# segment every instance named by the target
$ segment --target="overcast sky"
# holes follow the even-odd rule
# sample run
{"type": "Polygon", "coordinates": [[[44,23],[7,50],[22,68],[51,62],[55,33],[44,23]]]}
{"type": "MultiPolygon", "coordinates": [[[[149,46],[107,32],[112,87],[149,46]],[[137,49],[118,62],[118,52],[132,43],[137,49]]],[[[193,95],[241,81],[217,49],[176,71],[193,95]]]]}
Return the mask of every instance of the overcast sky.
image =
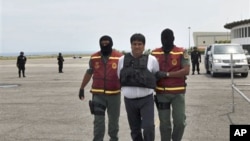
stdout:
{"type": "Polygon", "coordinates": [[[0,54],[5,53],[13,53],[22,51],[27,52],[76,52],[95,51],[99,50],[99,38],[103,35],[109,35],[112,37],[114,44],[113,48],[120,50],[130,51],[130,44],[129,40],[131,35],[135,33],[141,33],[145,35],[146,39],[146,49],[151,49],[161,46],[160,37],[161,31],[166,28],[171,28],[175,34],[175,44],[186,48],[189,44],[189,32],[188,27],[191,27],[190,31],[191,37],[191,46],[193,45],[192,32],[230,32],[223,27],[227,23],[248,19],[250,15],[250,5],[249,0],[159,0],[0,0],[1,9],[0,30],[0,54]]]}

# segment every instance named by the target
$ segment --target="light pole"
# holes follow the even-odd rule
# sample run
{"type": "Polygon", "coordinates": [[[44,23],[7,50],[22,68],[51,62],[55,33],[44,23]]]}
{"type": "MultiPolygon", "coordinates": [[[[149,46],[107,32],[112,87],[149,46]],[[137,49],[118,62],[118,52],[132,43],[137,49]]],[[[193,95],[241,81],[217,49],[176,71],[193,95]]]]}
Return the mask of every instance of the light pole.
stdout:
{"type": "Polygon", "coordinates": [[[191,27],[188,27],[189,35],[188,34],[189,40],[189,47],[188,45],[190,51],[190,31],[191,27]]]}

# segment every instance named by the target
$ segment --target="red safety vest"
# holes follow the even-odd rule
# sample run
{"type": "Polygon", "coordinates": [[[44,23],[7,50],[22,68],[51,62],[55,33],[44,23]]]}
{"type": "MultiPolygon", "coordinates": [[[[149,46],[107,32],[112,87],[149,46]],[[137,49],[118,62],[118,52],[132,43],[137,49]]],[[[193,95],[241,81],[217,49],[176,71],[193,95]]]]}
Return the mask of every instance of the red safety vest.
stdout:
{"type": "MultiPolygon", "coordinates": [[[[154,55],[157,59],[159,63],[160,71],[168,72],[172,72],[180,70],[182,66],[181,65],[181,59],[183,55],[184,51],[184,49],[175,46],[172,50],[168,55],[164,54],[164,50],[163,52],[162,48],[158,48],[152,51],[152,55],[154,55]]],[[[158,81],[157,80],[157,85],[156,90],[155,88],[156,93],[162,94],[171,93],[169,94],[174,94],[185,93],[186,87],[186,82],[185,84],[186,77],[165,77],[167,78],[163,78],[158,81]]]]}
{"type": "Polygon", "coordinates": [[[101,57],[101,53],[100,52],[94,53],[91,57],[91,61],[93,69],[94,70],[92,80],[93,78],[92,88],[90,91],[95,94],[119,94],[120,92],[120,83],[117,74],[118,60],[122,55],[120,52],[113,50],[106,64],[103,61],[101,57]]]}

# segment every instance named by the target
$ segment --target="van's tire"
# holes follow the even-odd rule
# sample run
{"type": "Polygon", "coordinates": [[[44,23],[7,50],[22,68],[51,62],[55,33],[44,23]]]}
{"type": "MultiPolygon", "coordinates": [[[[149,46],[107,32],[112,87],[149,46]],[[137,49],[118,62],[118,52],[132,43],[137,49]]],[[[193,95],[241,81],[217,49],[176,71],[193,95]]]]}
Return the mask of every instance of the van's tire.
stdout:
{"type": "Polygon", "coordinates": [[[212,77],[217,77],[217,73],[214,73],[212,70],[210,73],[212,77]]]}
{"type": "Polygon", "coordinates": [[[243,77],[247,77],[248,75],[248,73],[241,73],[242,78],[243,77]]]}
{"type": "Polygon", "coordinates": [[[217,75],[217,74],[213,72],[213,69],[211,64],[210,63],[211,67],[210,66],[211,70],[210,68],[210,74],[212,77],[216,77],[217,75]]]}

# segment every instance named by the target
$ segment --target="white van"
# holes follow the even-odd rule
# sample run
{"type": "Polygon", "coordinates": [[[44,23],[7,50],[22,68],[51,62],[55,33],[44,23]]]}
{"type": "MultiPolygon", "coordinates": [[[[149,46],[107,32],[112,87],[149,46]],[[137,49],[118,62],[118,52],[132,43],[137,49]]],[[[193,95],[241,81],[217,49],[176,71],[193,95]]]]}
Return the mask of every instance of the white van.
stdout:
{"type": "Polygon", "coordinates": [[[242,77],[247,77],[248,75],[248,64],[246,56],[243,49],[241,45],[237,44],[212,44],[206,48],[204,56],[204,63],[207,74],[212,74],[210,75],[214,77],[218,74],[223,73],[231,73],[231,66],[230,62],[231,58],[231,54],[232,54],[233,62],[233,69],[235,74],[240,73],[242,77]]]}

